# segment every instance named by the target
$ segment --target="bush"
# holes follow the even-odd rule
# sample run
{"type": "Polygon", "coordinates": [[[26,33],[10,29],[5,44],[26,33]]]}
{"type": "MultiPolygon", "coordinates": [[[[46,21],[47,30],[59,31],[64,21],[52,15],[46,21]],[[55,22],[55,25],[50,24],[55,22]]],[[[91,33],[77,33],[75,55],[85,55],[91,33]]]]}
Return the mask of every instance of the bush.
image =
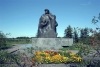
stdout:
{"type": "Polygon", "coordinates": [[[4,33],[0,31],[0,51],[2,49],[6,49],[10,47],[11,46],[7,44],[7,40],[6,35],[7,35],[9,34],[4,34],[4,33]]]}
{"type": "MultiPolygon", "coordinates": [[[[15,61],[17,64],[18,60],[18,57],[14,55],[16,54],[11,54],[9,53],[5,50],[3,49],[6,49],[10,47],[10,45],[6,43],[7,41],[6,35],[7,35],[9,34],[4,34],[4,33],[0,31],[0,65],[10,63],[11,63],[12,60],[13,64],[15,61]]],[[[0,67],[1,67],[2,66],[0,66],[0,67]]]]}

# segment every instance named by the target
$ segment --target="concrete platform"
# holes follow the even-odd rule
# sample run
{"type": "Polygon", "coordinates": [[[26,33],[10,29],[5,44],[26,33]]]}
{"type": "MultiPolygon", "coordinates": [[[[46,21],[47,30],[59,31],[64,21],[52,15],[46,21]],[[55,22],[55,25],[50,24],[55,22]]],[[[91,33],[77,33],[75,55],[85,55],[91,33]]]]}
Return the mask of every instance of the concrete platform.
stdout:
{"type": "Polygon", "coordinates": [[[37,47],[36,46],[43,49],[59,49],[63,47],[61,46],[72,46],[73,42],[73,38],[32,38],[32,43],[33,47],[37,47]]]}

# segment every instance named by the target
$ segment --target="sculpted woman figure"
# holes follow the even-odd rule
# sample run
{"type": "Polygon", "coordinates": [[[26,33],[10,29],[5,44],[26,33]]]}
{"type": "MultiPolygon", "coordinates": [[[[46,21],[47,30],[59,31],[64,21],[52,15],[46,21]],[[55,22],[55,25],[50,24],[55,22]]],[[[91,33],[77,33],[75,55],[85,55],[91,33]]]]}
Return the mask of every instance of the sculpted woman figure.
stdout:
{"type": "Polygon", "coordinates": [[[37,37],[42,38],[56,38],[57,36],[56,28],[58,25],[58,23],[56,21],[56,16],[51,14],[49,10],[47,9],[45,9],[45,14],[43,14],[40,18],[38,27],[38,31],[37,35],[38,33],[37,37]]]}

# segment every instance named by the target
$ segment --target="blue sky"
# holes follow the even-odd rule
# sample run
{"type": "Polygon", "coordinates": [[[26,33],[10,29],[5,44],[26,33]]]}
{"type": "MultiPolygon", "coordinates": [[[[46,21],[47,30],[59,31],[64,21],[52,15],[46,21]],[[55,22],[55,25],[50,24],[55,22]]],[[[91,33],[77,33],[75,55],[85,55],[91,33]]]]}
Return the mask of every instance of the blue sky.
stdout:
{"type": "Polygon", "coordinates": [[[38,27],[39,19],[42,14],[44,14],[44,10],[45,8],[49,9],[52,14],[56,15],[56,19],[58,23],[57,32],[59,37],[60,36],[64,36],[64,30],[68,27],[66,26],[71,25],[72,29],[74,27],[84,28],[86,27],[93,28],[97,27],[95,25],[91,24],[91,19],[92,21],[93,16],[98,16],[98,15],[100,12],[100,0],[0,0],[0,31],[4,32],[5,33],[11,33],[11,36],[7,36],[10,37],[15,37],[13,38],[23,36],[34,37],[36,35],[38,27]]]}

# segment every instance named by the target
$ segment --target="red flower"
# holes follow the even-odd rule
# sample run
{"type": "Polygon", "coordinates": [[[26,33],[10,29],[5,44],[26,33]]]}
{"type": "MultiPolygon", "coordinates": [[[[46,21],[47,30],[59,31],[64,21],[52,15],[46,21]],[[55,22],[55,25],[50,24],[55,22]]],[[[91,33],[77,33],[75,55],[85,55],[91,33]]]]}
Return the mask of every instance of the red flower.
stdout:
{"type": "Polygon", "coordinates": [[[31,61],[33,66],[35,66],[35,63],[33,58],[31,61]]]}
{"type": "Polygon", "coordinates": [[[45,53],[49,53],[49,51],[44,51],[45,53]]]}
{"type": "Polygon", "coordinates": [[[54,55],[57,55],[59,53],[55,52],[54,51],[54,55]]]}

